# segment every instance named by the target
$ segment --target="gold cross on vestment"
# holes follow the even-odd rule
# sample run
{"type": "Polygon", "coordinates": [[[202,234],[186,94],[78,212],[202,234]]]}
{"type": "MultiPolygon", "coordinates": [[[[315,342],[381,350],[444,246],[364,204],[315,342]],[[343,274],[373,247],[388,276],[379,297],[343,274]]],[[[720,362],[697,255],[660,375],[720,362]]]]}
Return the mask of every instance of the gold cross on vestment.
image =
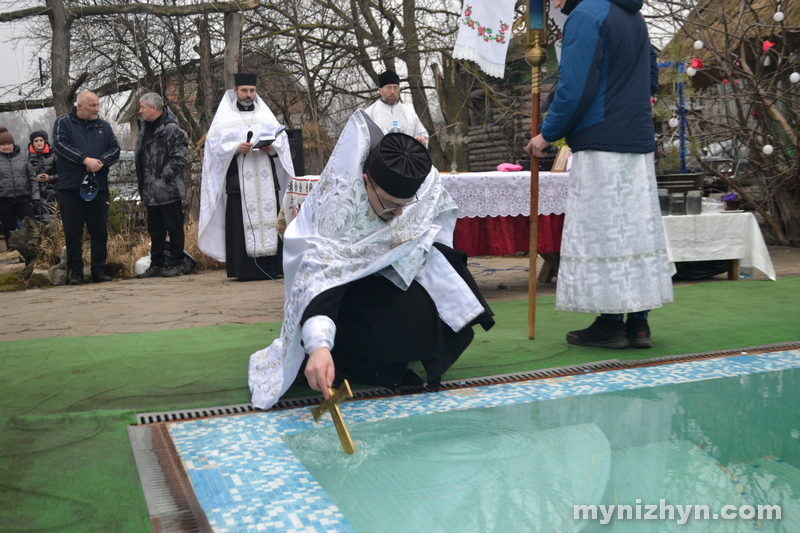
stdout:
{"type": "Polygon", "coordinates": [[[324,401],[318,406],[310,408],[315,421],[317,423],[326,410],[330,412],[336,429],[344,451],[349,455],[354,454],[356,450],[354,443],[344,422],[339,408],[339,404],[342,400],[354,397],[348,381],[345,379],[341,387],[337,390],[333,389],[329,389],[331,397],[324,401]]]}

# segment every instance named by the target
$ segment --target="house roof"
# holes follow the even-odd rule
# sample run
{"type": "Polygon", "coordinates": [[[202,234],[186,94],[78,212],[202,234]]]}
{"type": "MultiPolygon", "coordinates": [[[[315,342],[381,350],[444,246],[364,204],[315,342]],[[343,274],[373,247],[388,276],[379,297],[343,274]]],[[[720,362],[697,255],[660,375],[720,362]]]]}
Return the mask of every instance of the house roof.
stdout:
{"type": "Polygon", "coordinates": [[[787,1],[781,8],[784,15],[783,21],[777,23],[773,17],[777,10],[775,0],[753,0],[746,2],[739,0],[698,0],[696,9],[688,15],[684,24],[669,43],[665,46],[660,55],[661,61],[676,60],[676,55],[682,55],[681,60],[688,62],[695,56],[703,62],[705,68],[695,77],[694,84],[701,86],[718,82],[722,76],[718,69],[731,67],[731,61],[742,60],[752,67],[764,55],[763,43],[767,40],[775,44],[769,53],[777,57],[788,57],[800,48],[800,1],[787,1]],[[694,50],[693,45],[699,38],[705,45],[701,50],[694,50]]]}

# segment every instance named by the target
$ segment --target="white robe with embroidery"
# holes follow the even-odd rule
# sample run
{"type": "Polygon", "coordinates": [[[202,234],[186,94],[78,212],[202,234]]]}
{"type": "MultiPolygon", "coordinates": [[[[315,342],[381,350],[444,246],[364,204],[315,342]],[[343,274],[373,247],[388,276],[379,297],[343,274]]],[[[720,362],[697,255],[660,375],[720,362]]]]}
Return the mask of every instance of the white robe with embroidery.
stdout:
{"type": "Polygon", "coordinates": [[[363,110],[358,110],[349,120],[316,186],[311,191],[297,217],[288,226],[284,236],[285,315],[280,335],[270,346],[252,354],[249,367],[249,383],[254,407],[265,409],[273,406],[292,384],[304,359],[305,351],[301,343],[301,320],[305,309],[314,298],[327,290],[380,272],[404,291],[415,279],[423,286],[433,301],[441,318],[455,331],[460,331],[485,310],[464,280],[433,244],[439,242],[451,247],[458,209],[443,185],[438,171],[433,167],[417,193],[419,201],[404,209],[401,215],[387,222],[377,216],[368,201],[362,168],[371,148],[384,136],[363,110]]]}
{"type": "Polygon", "coordinates": [[[379,99],[365,110],[366,112],[378,126],[388,131],[393,126],[393,121],[397,121],[399,126],[405,134],[415,137],[422,136],[426,138],[426,143],[429,136],[427,130],[425,129],[412,106],[399,102],[392,106],[385,103],[379,99]]]}
{"type": "MultiPolygon", "coordinates": [[[[225,191],[226,174],[232,160],[238,153],[240,144],[247,141],[248,131],[253,131],[251,143],[264,132],[272,132],[278,125],[278,121],[260,97],[254,99],[255,109],[251,112],[240,111],[236,105],[237,100],[233,90],[228,90],[222,99],[206,138],[202,173],[198,244],[202,252],[219,261],[226,262],[225,209],[227,198],[225,191]]],[[[255,149],[245,156],[237,158],[239,173],[245,240],[248,256],[262,257],[277,254],[277,239],[276,224],[278,209],[269,155],[255,149]]],[[[281,191],[285,191],[294,173],[287,134],[283,131],[272,144],[278,155],[275,161],[276,172],[281,191]]]]}
{"type": "Polygon", "coordinates": [[[653,153],[641,154],[592,151],[580,151],[575,154],[570,174],[557,284],[556,309],[577,312],[619,314],[655,309],[673,300],[673,291],[664,231],[657,195],[653,153]]]}

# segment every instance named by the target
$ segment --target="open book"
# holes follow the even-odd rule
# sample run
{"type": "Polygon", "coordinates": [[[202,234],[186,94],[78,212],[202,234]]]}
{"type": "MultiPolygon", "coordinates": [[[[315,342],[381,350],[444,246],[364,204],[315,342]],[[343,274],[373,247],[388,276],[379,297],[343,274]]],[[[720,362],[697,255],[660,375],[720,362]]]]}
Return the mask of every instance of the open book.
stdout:
{"type": "Polygon", "coordinates": [[[286,127],[280,124],[273,132],[268,131],[262,132],[259,136],[254,142],[252,149],[258,149],[263,147],[270,146],[274,142],[277,137],[286,127]]]}

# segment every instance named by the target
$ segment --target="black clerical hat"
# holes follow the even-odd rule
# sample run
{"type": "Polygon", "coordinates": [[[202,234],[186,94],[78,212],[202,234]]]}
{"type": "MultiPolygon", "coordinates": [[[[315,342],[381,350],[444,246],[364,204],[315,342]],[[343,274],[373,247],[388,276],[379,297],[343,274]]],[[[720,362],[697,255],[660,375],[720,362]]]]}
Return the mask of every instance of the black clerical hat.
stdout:
{"type": "Polygon", "coordinates": [[[423,144],[411,136],[400,133],[391,133],[384,136],[376,147],[370,152],[366,165],[366,171],[370,179],[391,196],[403,199],[413,197],[428,175],[432,167],[432,163],[429,153],[423,144]]]}
{"type": "Polygon", "coordinates": [[[399,81],[400,81],[399,77],[395,72],[387,70],[379,75],[379,87],[381,88],[387,85],[399,85],[399,81]]]}
{"type": "Polygon", "coordinates": [[[234,84],[236,88],[243,85],[250,86],[257,86],[257,75],[248,73],[234,73],[234,84]]]}

